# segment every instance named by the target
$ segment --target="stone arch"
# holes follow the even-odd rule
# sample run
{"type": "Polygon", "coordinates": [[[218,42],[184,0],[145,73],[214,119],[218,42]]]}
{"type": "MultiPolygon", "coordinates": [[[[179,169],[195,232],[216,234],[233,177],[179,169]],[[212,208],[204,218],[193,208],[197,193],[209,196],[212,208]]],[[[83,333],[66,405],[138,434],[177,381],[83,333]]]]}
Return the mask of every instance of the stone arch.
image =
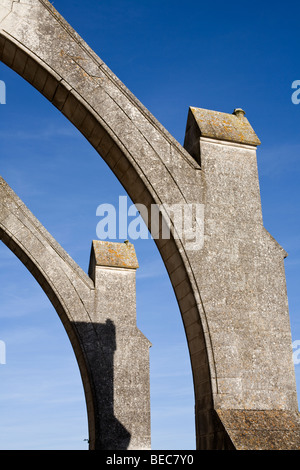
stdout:
{"type": "MultiPolygon", "coordinates": [[[[238,447],[238,443],[233,444],[235,431],[226,410],[270,410],[277,409],[295,412],[297,404],[289,343],[290,339],[283,267],[283,252],[263,229],[256,170],[255,149],[258,143],[251,132],[249,138],[247,122],[239,111],[233,118],[216,119],[209,113],[194,119],[190,112],[187,130],[189,153],[179,144],[130,92],[66,22],[47,0],[18,1],[6,0],[0,11],[0,59],[35,87],[78,128],[105,161],[122,184],[134,203],[144,204],[150,211],[151,204],[205,204],[205,211],[207,248],[203,250],[188,250],[182,240],[174,236],[168,239],[159,238],[155,240],[171,280],[182,316],[189,348],[194,381],[196,420],[197,448],[227,448],[238,447]],[[265,375],[261,381],[253,359],[249,359],[248,349],[253,350],[252,338],[248,331],[261,321],[266,335],[265,348],[276,354],[279,373],[274,379],[274,373],[264,354],[258,339],[255,347],[259,352],[259,364],[265,375]],[[280,342],[276,336],[276,327],[268,334],[268,319],[274,311],[278,312],[277,322],[284,318],[280,342]],[[260,296],[254,294],[258,276],[264,286],[264,294],[260,296]],[[279,343],[284,344],[284,354],[280,359],[274,348],[279,343]],[[235,281],[235,273],[240,273],[242,280],[239,285],[235,281]],[[285,371],[281,371],[280,364],[287,362],[289,366],[285,371]],[[255,260],[256,271],[248,264],[251,258],[255,260]],[[274,296],[274,287],[280,291],[279,297],[274,296]],[[239,178],[232,178],[232,167],[239,178]],[[267,313],[262,321],[260,315],[262,311],[267,313]],[[271,312],[270,305],[277,305],[271,312]],[[261,261],[268,259],[267,265],[261,261]],[[273,378],[278,386],[273,386],[273,378]]],[[[235,419],[242,424],[244,417],[237,414],[235,419]]]]}
{"type": "MultiPolygon", "coordinates": [[[[41,44],[38,52],[24,41],[20,41],[5,25],[10,15],[5,18],[0,34],[0,59],[37,89],[78,128],[109,166],[126,190],[133,202],[143,204],[150,210],[151,204],[175,204],[193,202],[197,199],[193,196],[199,189],[197,172],[201,171],[199,165],[151,115],[78,36],[57,13],[49,2],[41,2],[37,1],[34,5],[13,4],[11,14],[15,28],[18,15],[18,7],[27,10],[32,32],[37,19],[33,20],[32,15],[47,14],[50,28],[58,29],[55,33],[64,38],[57,55],[60,65],[51,62],[39,52],[45,49],[41,44]],[[183,195],[182,184],[177,181],[185,173],[184,190],[189,189],[190,201],[183,195]],[[105,88],[99,87],[101,82],[105,82],[105,88]],[[66,47],[65,40],[70,41],[70,45],[66,47]],[[157,174],[161,174],[161,180],[157,180],[157,174]],[[43,10],[34,12],[35,8],[43,10]],[[67,71],[71,72],[69,78],[67,71]]],[[[215,376],[212,355],[209,336],[205,334],[205,317],[200,296],[189,261],[181,240],[155,240],[170,277],[178,301],[187,335],[191,337],[194,351],[202,351],[203,358],[201,382],[205,383],[205,400],[209,408],[212,406],[212,391],[211,382],[215,376]]],[[[20,23],[20,30],[25,31],[20,23]]]]}
{"type": "MultiPolygon", "coordinates": [[[[89,311],[94,285],[92,281],[69,256],[53,238],[27,208],[1,177],[0,179],[0,239],[21,261],[39,284],[49,299],[59,316],[68,336],[78,363],[83,383],[86,401],[90,439],[93,447],[95,439],[95,405],[92,374],[89,368],[88,353],[85,349],[80,330],[77,326],[78,322],[92,325],[89,311]]],[[[93,334],[93,341],[97,342],[97,335],[93,334]]],[[[91,336],[93,333],[93,328],[91,328],[91,336]]]]}

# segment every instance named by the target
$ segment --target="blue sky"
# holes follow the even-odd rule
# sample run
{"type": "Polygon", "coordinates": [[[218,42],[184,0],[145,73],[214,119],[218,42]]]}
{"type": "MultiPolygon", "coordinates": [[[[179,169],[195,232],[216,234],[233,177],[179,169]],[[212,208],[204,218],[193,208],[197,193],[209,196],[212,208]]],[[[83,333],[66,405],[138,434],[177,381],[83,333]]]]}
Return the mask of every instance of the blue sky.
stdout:
{"type": "MultiPolygon", "coordinates": [[[[300,78],[298,45],[300,37],[299,20],[300,6],[298,2],[275,3],[270,7],[270,2],[210,2],[166,0],[130,1],[86,0],[57,0],[52,3],[110,68],[179,142],[183,143],[188,107],[193,106],[231,113],[235,107],[242,107],[262,142],[258,150],[258,164],[264,221],[265,226],[289,254],[285,262],[293,341],[300,340],[300,203],[300,106],[292,103],[292,82],[300,78]]],[[[82,385],[74,355],[58,316],[41,289],[26,269],[5,246],[0,245],[0,340],[6,341],[6,365],[0,365],[1,388],[0,395],[0,449],[87,449],[87,420],[82,385]]],[[[7,67],[0,63],[0,80],[6,81],[7,105],[0,105],[0,152],[1,174],[39,220],[85,271],[88,267],[91,240],[96,238],[96,207],[104,202],[118,205],[118,197],[127,194],[97,154],[73,126],[35,90],[7,67]]],[[[137,300],[138,326],[153,344],[150,357],[151,363],[152,447],[156,449],[195,449],[193,388],[187,348],[180,315],[168,277],[153,242],[149,239],[134,242],[141,268],[137,271],[137,300]]],[[[300,364],[295,366],[298,387],[300,391],[300,364]]]]}

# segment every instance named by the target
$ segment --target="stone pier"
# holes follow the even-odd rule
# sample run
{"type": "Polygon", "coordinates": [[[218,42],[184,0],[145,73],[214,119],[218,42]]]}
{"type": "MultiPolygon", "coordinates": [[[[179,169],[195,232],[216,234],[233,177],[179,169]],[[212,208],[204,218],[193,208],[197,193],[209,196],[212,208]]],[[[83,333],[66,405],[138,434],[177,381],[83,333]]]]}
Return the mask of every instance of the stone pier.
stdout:
{"type": "MultiPolygon", "coordinates": [[[[204,244],[193,248],[186,245],[185,240],[172,232],[168,239],[158,235],[155,240],[173,287],[181,314],[190,355],[194,382],[197,449],[299,449],[300,427],[284,266],[285,251],[266,230],[263,224],[256,156],[259,141],[243,110],[238,108],[225,113],[193,107],[189,109],[185,141],[183,147],[174,138],[124,85],[47,0],[2,0],[0,7],[0,60],[30,83],[80,131],[122,184],[134,204],[143,204],[150,214],[152,204],[183,207],[199,205],[204,207],[204,244]]],[[[105,264],[104,245],[93,243],[89,278],[43,229],[1,179],[0,235],[2,239],[20,258],[37,279],[53,303],[66,329],[78,360],[86,395],[91,449],[114,446],[146,448],[149,444],[147,400],[136,403],[136,410],[141,410],[144,428],[138,418],[133,425],[133,400],[129,399],[131,385],[141,398],[149,392],[138,387],[135,373],[146,371],[148,344],[134,325],[133,282],[136,261],[130,254],[129,265],[119,266],[126,247],[112,252],[111,265],[105,264]],[[114,435],[105,433],[107,428],[114,429],[114,435]],[[135,438],[135,430],[144,434],[135,438]],[[119,443],[113,440],[121,435],[119,443]]],[[[202,233],[203,225],[196,220],[195,228],[202,233]]]]}
{"type": "Polygon", "coordinates": [[[99,410],[100,414],[99,419],[101,430],[101,444],[104,449],[131,449],[150,450],[151,444],[149,358],[149,348],[151,344],[136,326],[136,271],[138,264],[134,246],[128,242],[122,243],[105,242],[96,240],[92,245],[89,273],[95,284],[95,309],[93,319],[99,337],[101,352],[98,374],[99,379],[98,390],[99,410]]]}

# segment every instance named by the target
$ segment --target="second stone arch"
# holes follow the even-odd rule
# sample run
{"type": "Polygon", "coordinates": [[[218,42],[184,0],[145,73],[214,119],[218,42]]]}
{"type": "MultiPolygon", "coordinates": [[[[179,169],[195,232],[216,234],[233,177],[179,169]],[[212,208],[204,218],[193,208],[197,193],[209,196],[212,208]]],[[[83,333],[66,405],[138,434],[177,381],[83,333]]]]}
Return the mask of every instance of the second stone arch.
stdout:
{"type": "Polygon", "coordinates": [[[96,240],[92,242],[90,257],[89,276],[77,265],[34,216],[1,177],[0,182],[0,238],[24,264],[44,290],[57,312],[68,335],[78,362],[84,386],[88,414],[89,434],[89,449],[94,450],[137,450],[149,450],[151,446],[149,352],[150,342],[136,326],[136,288],[135,279],[138,263],[134,247],[131,243],[118,243],[96,240]]]}

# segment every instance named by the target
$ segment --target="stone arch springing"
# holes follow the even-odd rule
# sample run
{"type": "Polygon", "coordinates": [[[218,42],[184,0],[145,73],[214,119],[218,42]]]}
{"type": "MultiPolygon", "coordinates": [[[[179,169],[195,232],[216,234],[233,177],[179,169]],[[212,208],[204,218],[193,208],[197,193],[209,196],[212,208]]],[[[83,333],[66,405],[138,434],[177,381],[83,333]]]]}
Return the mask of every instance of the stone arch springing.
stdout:
{"type": "MultiPolygon", "coordinates": [[[[92,448],[95,440],[95,413],[94,406],[95,402],[92,377],[83,342],[80,337],[80,332],[76,326],[78,320],[89,324],[90,318],[87,310],[82,302],[82,291],[79,295],[79,290],[84,290],[87,300],[94,287],[90,278],[82,271],[31,213],[4,181],[1,177],[0,180],[0,239],[20,260],[39,284],[49,299],[56,311],[65,329],[73,349],[79,368],[83,384],[87,408],[89,432],[92,448]],[[63,283],[65,289],[60,289],[63,283]]],[[[95,334],[94,341],[98,341],[95,334]]]]}
{"type": "Polygon", "coordinates": [[[262,221],[256,157],[256,148],[259,142],[243,111],[237,108],[230,114],[190,107],[184,146],[190,153],[183,149],[128,90],[56,11],[48,0],[3,0],[0,10],[0,59],[34,86],[60,110],[90,142],[112,170],[134,202],[149,207],[153,204],[202,204],[205,208],[205,241],[203,249],[189,251],[181,239],[157,239],[156,243],[172,283],[181,313],[188,343],[194,379],[197,449],[241,448],[246,449],[297,448],[295,435],[299,437],[300,421],[297,401],[284,267],[284,250],[267,234],[262,221]],[[290,429],[296,430],[291,439],[290,429]]]}

